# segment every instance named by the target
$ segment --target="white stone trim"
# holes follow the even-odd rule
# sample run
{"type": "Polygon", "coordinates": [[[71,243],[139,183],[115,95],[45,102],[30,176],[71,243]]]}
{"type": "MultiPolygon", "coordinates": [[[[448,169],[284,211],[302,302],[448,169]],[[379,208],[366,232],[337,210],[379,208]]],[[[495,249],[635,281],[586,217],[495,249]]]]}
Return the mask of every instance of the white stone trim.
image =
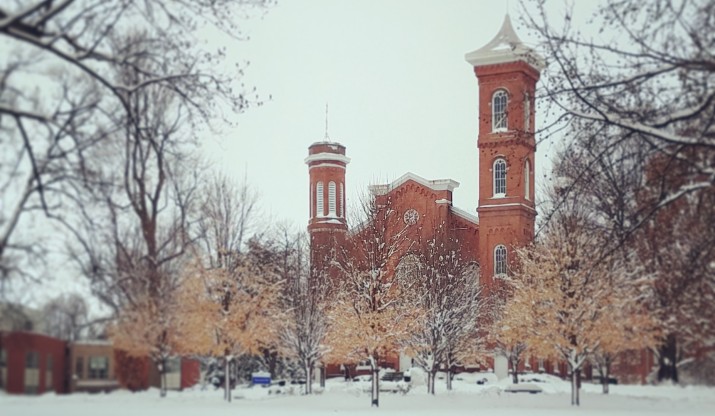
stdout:
{"type": "Polygon", "coordinates": [[[344,170],[347,168],[343,165],[342,165],[331,163],[322,163],[318,164],[309,166],[309,171],[313,169],[313,168],[326,167],[330,167],[339,168],[344,170]]]}
{"type": "Polygon", "coordinates": [[[344,155],[333,153],[324,152],[310,155],[303,160],[307,164],[318,161],[334,161],[341,162],[347,164],[352,160],[344,155]]]}
{"type": "Polygon", "coordinates": [[[345,224],[338,217],[330,216],[324,216],[326,217],[321,217],[317,222],[317,223],[324,224],[345,224]]]}
{"type": "Polygon", "coordinates": [[[522,203],[505,203],[507,204],[482,205],[477,208],[494,208],[510,206],[520,206],[528,209],[534,212],[536,212],[537,211],[533,208],[529,206],[522,203]]]}

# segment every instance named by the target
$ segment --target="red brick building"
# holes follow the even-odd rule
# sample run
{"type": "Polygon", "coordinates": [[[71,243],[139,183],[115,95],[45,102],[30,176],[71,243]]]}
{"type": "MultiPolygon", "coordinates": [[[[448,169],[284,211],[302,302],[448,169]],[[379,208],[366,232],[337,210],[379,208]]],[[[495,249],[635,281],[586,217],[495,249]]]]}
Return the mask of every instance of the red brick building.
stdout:
{"type": "Polygon", "coordinates": [[[37,333],[25,331],[16,331],[14,332],[0,332],[0,387],[8,393],[21,394],[40,394],[48,392],[64,393],[68,391],[68,382],[66,376],[66,342],[52,337],[37,333]]]}
{"type": "MultiPolygon", "coordinates": [[[[122,387],[136,390],[145,389],[150,386],[160,387],[160,375],[148,358],[136,358],[133,362],[140,362],[140,366],[132,366],[116,359],[117,352],[109,341],[99,340],[68,342],[42,334],[28,331],[0,331],[0,390],[13,394],[41,394],[50,392],[61,393],[109,391],[122,387]]],[[[193,386],[200,381],[200,363],[195,359],[176,357],[167,362],[167,389],[179,390],[193,386]]]]}
{"type": "MultiPolygon", "coordinates": [[[[475,215],[454,206],[454,191],[460,184],[452,179],[427,180],[409,172],[390,184],[370,186],[379,206],[388,206],[396,212],[408,227],[407,234],[412,241],[427,241],[434,237],[438,225],[445,227],[453,239],[458,241],[463,257],[479,265],[481,286],[485,295],[499,282],[499,276],[506,273],[513,258],[513,250],[532,241],[536,214],[534,202],[534,173],[536,144],[534,134],[534,105],[535,89],[544,60],[519,40],[507,15],[499,32],[489,43],[465,57],[477,77],[479,94],[478,107],[479,131],[477,140],[479,167],[479,205],[475,215]]],[[[322,140],[311,145],[305,161],[309,168],[310,216],[308,228],[311,239],[311,260],[319,269],[332,251],[349,237],[345,216],[345,182],[348,159],[345,146],[322,140]]],[[[408,252],[404,251],[390,259],[393,271],[408,252]]],[[[398,362],[387,364],[397,367],[398,362]]]]}

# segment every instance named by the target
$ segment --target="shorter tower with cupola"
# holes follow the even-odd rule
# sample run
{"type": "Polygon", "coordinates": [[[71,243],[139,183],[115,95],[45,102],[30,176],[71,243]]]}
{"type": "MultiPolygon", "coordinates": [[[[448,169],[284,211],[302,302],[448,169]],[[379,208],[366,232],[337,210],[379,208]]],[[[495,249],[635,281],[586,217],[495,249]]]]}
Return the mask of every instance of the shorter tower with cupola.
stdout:
{"type": "Polygon", "coordinates": [[[346,168],[351,159],[346,156],[346,147],[338,143],[325,140],[313,143],[309,148],[309,153],[305,160],[309,170],[310,205],[309,210],[310,215],[308,227],[311,247],[311,264],[314,269],[322,269],[326,267],[324,258],[328,255],[331,248],[344,241],[347,230],[346,213],[345,180],[346,168]]]}

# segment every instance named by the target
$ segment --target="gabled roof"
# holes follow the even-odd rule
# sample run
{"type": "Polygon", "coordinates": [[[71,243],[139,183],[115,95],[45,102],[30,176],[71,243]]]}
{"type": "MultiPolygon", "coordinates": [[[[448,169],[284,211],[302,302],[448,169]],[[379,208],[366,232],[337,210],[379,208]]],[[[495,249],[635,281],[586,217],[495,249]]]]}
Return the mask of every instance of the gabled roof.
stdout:
{"type": "Polygon", "coordinates": [[[515,32],[508,14],[506,14],[502,26],[494,38],[484,46],[465,55],[465,60],[473,66],[478,66],[519,61],[524,61],[540,71],[544,68],[545,64],[544,59],[534,50],[524,45],[515,32]]]}
{"type": "Polygon", "coordinates": [[[377,185],[371,185],[369,188],[373,195],[384,195],[397,188],[406,182],[411,180],[427,188],[437,191],[442,191],[446,190],[451,192],[460,185],[459,183],[450,179],[446,179],[428,180],[410,172],[408,172],[396,180],[389,184],[377,185]]]}

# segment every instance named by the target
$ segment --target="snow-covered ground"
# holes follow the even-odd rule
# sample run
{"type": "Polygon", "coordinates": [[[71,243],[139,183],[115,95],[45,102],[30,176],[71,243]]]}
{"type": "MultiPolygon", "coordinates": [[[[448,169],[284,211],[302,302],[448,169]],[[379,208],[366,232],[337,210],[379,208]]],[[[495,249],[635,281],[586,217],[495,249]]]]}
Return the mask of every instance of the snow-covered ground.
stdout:
{"type": "MultiPolygon", "coordinates": [[[[231,403],[223,402],[221,390],[198,388],[181,392],[170,392],[167,398],[161,399],[157,390],[135,393],[119,391],[108,394],[45,395],[38,397],[6,395],[0,392],[0,416],[40,416],[57,415],[80,416],[155,416],[292,415],[299,416],[337,414],[362,415],[379,413],[393,415],[425,415],[444,414],[446,409],[450,415],[517,415],[521,416],[573,414],[575,409],[570,406],[569,384],[557,379],[537,383],[543,388],[543,394],[505,393],[502,389],[509,384],[508,380],[482,386],[455,379],[453,392],[445,392],[443,380],[438,380],[436,396],[427,396],[425,386],[417,386],[405,395],[401,394],[381,393],[379,409],[370,408],[369,393],[365,393],[360,382],[345,382],[341,380],[329,380],[324,392],[311,396],[291,395],[288,387],[281,395],[264,388],[239,388],[234,391],[235,400],[231,403]]],[[[581,406],[576,412],[585,415],[607,414],[612,415],[715,415],[715,389],[703,387],[655,386],[611,386],[611,394],[607,396],[600,394],[600,385],[583,384],[581,406]]]]}

